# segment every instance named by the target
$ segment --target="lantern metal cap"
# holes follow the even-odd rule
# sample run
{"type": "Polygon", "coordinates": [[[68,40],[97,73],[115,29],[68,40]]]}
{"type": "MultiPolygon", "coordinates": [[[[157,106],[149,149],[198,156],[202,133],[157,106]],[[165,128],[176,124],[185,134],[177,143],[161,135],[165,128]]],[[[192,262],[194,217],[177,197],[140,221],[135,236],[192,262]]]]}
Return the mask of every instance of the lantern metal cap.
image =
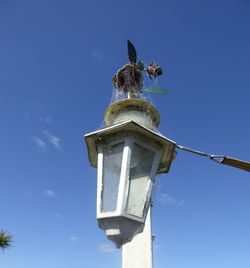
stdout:
{"type": "Polygon", "coordinates": [[[173,160],[175,156],[176,143],[169,139],[159,133],[145,127],[137,123],[132,120],[129,120],[124,122],[113,125],[85,135],[85,140],[88,148],[88,152],[90,164],[94,167],[97,167],[97,156],[98,154],[97,149],[97,145],[101,142],[108,136],[121,133],[130,132],[135,133],[143,137],[145,137],[154,142],[158,144],[162,149],[160,160],[157,172],[157,174],[162,173],[167,173],[173,160]]]}

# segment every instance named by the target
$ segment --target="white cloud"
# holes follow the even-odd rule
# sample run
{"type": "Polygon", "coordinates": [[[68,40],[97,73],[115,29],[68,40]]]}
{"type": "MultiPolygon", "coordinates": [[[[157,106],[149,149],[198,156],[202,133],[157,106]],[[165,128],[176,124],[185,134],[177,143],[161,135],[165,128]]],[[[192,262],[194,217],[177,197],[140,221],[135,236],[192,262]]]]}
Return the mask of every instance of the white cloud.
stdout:
{"type": "Polygon", "coordinates": [[[35,143],[37,146],[38,147],[41,149],[45,149],[46,147],[46,143],[44,141],[37,137],[33,136],[32,139],[35,143]]]}
{"type": "Polygon", "coordinates": [[[49,116],[48,116],[44,119],[46,123],[50,124],[54,124],[54,123],[51,117],[49,116]]]}
{"type": "Polygon", "coordinates": [[[55,192],[51,190],[45,190],[44,193],[45,195],[52,198],[56,196],[55,192]]]}
{"type": "Polygon", "coordinates": [[[38,115],[34,115],[34,118],[42,122],[44,122],[51,125],[54,124],[54,123],[51,116],[43,117],[38,115]]]}
{"type": "Polygon", "coordinates": [[[98,62],[102,62],[103,60],[103,54],[100,50],[96,49],[98,50],[92,50],[91,55],[93,59],[94,60],[98,62]]]}
{"type": "Polygon", "coordinates": [[[41,116],[35,115],[34,114],[34,118],[38,120],[39,121],[43,121],[43,118],[41,116]]]}
{"type": "Polygon", "coordinates": [[[182,206],[184,204],[184,200],[179,200],[176,198],[169,195],[165,193],[158,193],[156,197],[156,201],[161,204],[164,205],[171,205],[182,206]]]}
{"type": "Polygon", "coordinates": [[[113,245],[105,243],[106,244],[100,244],[98,247],[99,251],[105,253],[113,253],[118,250],[113,246],[113,245]]]}
{"type": "Polygon", "coordinates": [[[69,239],[70,242],[76,242],[74,241],[78,240],[78,236],[71,236],[69,239]]]}
{"type": "Polygon", "coordinates": [[[47,131],[42,132],[47,136],[48,140],[56,149],[61,150],[62,150],[62,148],[60,144],[61,140],[60,138],[55,136],[51,134],[47,131]]]}

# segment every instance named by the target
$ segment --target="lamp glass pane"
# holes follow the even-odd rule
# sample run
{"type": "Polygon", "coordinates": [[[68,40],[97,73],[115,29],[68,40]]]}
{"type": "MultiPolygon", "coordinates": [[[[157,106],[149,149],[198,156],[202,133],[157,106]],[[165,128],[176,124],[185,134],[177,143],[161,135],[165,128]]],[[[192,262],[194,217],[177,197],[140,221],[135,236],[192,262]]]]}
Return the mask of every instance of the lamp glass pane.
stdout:
{"type": "Polygon", "coordinates": [[[153,163],[154,157],[154,152],[137,144],[134,144],[132,151],[130,166],[129,184],[127,205],[126,208],[126,212],[135,216],[142,217],[143,215],[146,199],[147,201],[147,192],[149,183],[149,179],[153,163]]]}
{"type": "Polygon", "coordinates": [[[103,158],[104,156],[103,165],[103,178],[102,199],[102,212],[111,212],[116,210],[117,204],[118,191],[120,178],[122,158],[124,143],[120,143],[112,146],[107,146],[103,147],[103,158]]]}

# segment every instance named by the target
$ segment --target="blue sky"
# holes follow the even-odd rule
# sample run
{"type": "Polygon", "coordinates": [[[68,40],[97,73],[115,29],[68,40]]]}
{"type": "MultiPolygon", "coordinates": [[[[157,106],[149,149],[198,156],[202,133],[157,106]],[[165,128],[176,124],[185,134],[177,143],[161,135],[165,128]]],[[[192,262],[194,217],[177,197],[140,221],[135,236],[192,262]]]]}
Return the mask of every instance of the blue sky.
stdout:
{"type": "MultiPolygon", "coordinates": [[[[250,133],[249,115],[250,109],[250,4],[248,0],[176,1],[171,0],[147,1],[109,1],[52,0],[33,1],[1,0],[0,5],[0,118],[1,128],[0,151],[0,227],[13,234],[13,248],[0,253],[0,267],[9,268],[92,268],[103,267],[116,268],[121,267],[121,255],[107,240],[103,232],[98,229],[95,217],[96,182],[96,170],[89,166],[83,135],[102,127],[104,112],[110,102],[113,90],[111,80],[114,73],[127,62],[126,38],[130,39],[137,47],[138,57],[148,63],[153,59],[162,64],[164,75],[159,80],[159,85],[171,91],[169,96],[150,96],[161,115],[160,132],[180,144],[207,152],[229,155],[250,161],[250,133]]],[[[250,247],[250,173],[217,164],[203,158],[180,151],[168,174],[161,176],[154,195],[153,228],[156,238],[154,244],[154,256],[155,268],[221,268],[250,267],[249,251],[250,247]]]]}

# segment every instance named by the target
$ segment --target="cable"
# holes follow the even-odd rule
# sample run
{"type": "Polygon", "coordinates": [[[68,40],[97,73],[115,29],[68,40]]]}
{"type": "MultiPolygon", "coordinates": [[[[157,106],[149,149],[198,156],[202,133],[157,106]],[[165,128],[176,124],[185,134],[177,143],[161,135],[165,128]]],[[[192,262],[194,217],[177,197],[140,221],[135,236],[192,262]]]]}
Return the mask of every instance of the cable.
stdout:
{"type": "Polygon", "coordinates": [[[182,150],[196,154],[202,156],[207,157],[212,160],[218,163],[228,165],[234,167],[250,172],[250,162],[243,161],[238,159],[223,155],[215,155],[206,153],[196,150],[180,145],[176,145],[177,148],[182,150]]]}

